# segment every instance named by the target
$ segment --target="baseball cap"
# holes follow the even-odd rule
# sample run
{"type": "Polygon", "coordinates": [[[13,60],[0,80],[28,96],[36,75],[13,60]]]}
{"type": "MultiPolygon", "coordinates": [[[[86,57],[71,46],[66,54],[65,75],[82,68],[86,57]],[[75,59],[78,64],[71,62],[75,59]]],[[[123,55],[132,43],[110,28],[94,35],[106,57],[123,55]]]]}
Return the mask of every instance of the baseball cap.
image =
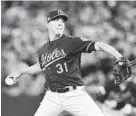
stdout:
{"type": "Polygon", "coordinates": [[[50,11],[47,17],[47,22],[49,22],[55,18],[58,17],[62,17],[63,20],[64,18],[65,23],[68,19],[68,16],[65,14],[60,10],[52,10],[54,11],[50,11]]]}

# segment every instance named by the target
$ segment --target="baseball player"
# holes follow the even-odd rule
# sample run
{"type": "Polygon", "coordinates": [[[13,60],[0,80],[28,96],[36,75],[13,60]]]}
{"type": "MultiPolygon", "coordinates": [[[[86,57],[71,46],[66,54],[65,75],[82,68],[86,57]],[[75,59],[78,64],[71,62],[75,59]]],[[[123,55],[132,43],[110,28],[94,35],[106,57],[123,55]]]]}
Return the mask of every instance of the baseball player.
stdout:
{"type": "Polygon", "coordinates": [[[115,49],[109,45],[105,43],[101,42],[87,41],[83,41],[81,37],[76,37],[64,34],[65,24],[68,19],[68,16],[63,13],[62,11],[58,10],[54,10],[48,13],[50,14],[47,17],[47,25],[49,36],[49,42],[45,43],[41,48],[39,51],[39,53],[38,57],[39,61],[37,63],[30,67],[21,71],[10,74],[6,79],[10,78],[14,78],[13,79],[15,83],[22,75],[27,74],[34,74],[38,73],[42,71],[44,72],[46,81],[46,85],[48,86],[48,89],[42,101],[41,102],[39,107],[34,115],[35,116],[56,116],[60,114],[61,112],[65,110],[71,113],[76,116],[104,116],[104,114],[100,108],[98,107],[90,96],[85,89],[83,81],[81,79],[80,65],[81,53],[91,53],[91,52],[100,50],[108,53],[113,56],[117,59],[121,59],[123,56],[115,49]]]}

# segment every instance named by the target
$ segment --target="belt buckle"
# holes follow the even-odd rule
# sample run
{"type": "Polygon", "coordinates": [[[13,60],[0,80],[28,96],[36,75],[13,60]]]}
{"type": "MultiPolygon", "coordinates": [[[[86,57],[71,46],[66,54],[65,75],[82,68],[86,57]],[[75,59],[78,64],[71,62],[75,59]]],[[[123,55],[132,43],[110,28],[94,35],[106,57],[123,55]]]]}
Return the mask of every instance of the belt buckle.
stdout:
{"type": "Polygon", "coordinates": [[[68,86],[64,88],[60,88],[56,89],[56,92],[61,93],[62,93],[74,90],[76,89],[76,86],[68,86]]]}

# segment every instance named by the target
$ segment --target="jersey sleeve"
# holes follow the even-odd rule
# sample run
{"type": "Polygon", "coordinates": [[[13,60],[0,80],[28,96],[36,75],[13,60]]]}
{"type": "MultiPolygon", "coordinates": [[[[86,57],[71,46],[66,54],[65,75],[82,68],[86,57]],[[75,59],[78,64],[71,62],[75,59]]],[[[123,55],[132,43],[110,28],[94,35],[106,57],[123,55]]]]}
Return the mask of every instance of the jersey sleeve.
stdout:
{"type": "Polygon", "coordinates": [[[79,37],[74,37],[76,38],[72,38],[72,43],[70,47],[71,48],[73,53],[79,53],[77,52],[86,53],[92,53],[90,52],[95,51],[95,47],[94,46],[95,42],[91,41],[86,41],[82,39],[79,37]]]}

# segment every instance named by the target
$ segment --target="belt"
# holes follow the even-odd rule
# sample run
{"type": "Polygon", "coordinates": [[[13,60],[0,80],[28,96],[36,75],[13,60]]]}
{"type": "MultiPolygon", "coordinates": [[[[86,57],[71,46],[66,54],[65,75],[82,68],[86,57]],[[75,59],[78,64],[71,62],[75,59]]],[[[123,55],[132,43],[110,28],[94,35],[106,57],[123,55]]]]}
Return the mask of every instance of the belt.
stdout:
{"type": "Polygon", "coordinates": [[[64,88],[62,88],[50,89],[52,92],[64,93],[70,91],[74,90],[78,87],[76,86],[68,86],[64,88]]]}

